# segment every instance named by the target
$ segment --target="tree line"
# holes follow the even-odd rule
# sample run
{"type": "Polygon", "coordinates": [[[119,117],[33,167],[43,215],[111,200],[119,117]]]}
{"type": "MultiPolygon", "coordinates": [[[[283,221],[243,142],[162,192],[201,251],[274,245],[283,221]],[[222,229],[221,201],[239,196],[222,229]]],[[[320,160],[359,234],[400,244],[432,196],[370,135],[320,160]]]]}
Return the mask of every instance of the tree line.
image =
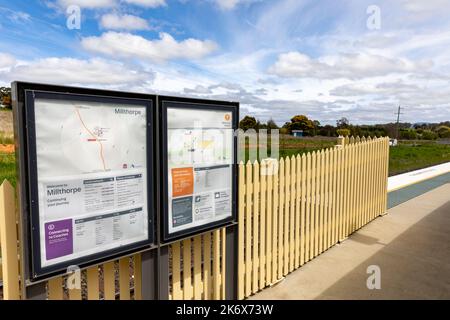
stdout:
{"type": "Polygon", "coordinates": [[[253,129],[257,130],[262,129],[279,129],[281,134],[291,134],[295,130],[302,130],[304,136],[323,136],[327,137],[348,136],[355,136],[378,137],[383,136],[396,137],[413,140],[417,139],[430,140],[434,140],[438,138],[450,138],[450,121],[438,123],[421,123],[413,124],[405,122],[403,123],[392,123],[369,125],[353,125],[347,118],[343,117],[336,121],[336,125],[321,125],[319,121],[310,119],[304,115],[296,115],[283,125],[280,128],[273,119],[269,119],[266,124],[251,116],[246,116],[239,122],[239,128],[244,130],[253,129]]]}

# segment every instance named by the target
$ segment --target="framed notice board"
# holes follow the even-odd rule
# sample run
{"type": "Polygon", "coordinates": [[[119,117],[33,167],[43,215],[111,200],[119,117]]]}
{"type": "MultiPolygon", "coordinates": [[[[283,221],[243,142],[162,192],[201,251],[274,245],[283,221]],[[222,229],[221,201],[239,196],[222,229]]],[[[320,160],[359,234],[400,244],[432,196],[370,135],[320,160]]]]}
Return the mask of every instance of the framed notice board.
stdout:
{"type": "Polygon", "coordinates": [[[154,170],[154,124],[155,100],[153,96],[87,89],[20,83],[13,83],[13,93],[17,142],[19,159],[21,201],[22,211],[22,229],[27,244],[28,278],[34,280],[65,272],[69,266],[85,267],[148,247],[154,240],[154,214],[155,210],[153,174],[154,170]]]}
{"type": "Polygon", "coordinates": [[[237,147],[235,134],[238,124],[239,103],[167,97],[158,97],[161,116],[161,129],[162,193],[162,215],[161,224],[163,241],[167,242],[227,225],[236,220],[237,171],[236,173],[237,147]]]}

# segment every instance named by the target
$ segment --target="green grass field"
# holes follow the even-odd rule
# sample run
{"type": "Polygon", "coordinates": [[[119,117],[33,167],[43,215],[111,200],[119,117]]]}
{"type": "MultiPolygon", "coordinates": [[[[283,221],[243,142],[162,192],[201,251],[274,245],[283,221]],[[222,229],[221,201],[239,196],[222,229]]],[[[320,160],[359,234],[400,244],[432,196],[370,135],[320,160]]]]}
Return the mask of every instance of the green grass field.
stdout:
{"type": "Polygon", "coordinates": [[[5,178],[15,186],[16,184],[16,169],[15,158],[14,154],[12,154],[0,153],[0,184],[2,183],[5,178]]]}
{"type": "Polygon", "coordinates": [[[395,147],[390,147],[389,176],[394,175],[427,167],[433,165],[448,162],[450,161],[450,145],[437,144],[436,142],[425,142],[421,141],[415,144],[414,142],[402,143],[395,147]]]}

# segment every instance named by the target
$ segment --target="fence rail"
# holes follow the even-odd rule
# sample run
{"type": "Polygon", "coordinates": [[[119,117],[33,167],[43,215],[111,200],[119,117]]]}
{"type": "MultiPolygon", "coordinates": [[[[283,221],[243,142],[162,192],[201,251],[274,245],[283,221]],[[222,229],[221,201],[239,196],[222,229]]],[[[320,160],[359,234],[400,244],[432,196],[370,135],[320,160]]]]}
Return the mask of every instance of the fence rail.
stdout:
{"type": "MultiPolygon", "coordinates": [[[[341,140],[341,145],[334,148],[278,160],[267,160],[239,165],[238,232],[237,258],[238,268],[237,280],[238,298],[243,299],[278,281],[386,211],[389,138],[346,138],[341,140]]],[[[226,228],[217,230],[169,244],[169,299],[225,299],[226,253],[226,228]]],[[[45,288],[47,299],[125,300],[142,298],[142,257],[139,253],[83,270],[81,274],[81,287],[75,288],[68,286],[67,276],[60,276],[47,281],[45,288]]],[[[4,299],[19,299],[24,296],[20,289],[16,202],[13,188],[6,180],[0,187],[0,216],[1,276],[4,299]]]]}

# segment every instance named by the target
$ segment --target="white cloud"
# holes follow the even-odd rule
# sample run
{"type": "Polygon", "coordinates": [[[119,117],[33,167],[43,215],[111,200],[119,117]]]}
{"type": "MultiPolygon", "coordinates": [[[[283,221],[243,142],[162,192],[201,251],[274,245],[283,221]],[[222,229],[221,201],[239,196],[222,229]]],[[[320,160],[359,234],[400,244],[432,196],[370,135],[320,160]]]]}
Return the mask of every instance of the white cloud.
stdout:
{"type": "Polygon", "coordinates": [[[216,2],[220,8],[226,10],[230,10],[237,6],[238,3],[242,1],[240,0],[216,0],[216,2]]]}
{"type": "Polygon", "coordinates": [[[155,8],[161,6],[166,6],[166,4],[165,0],[123,0],[127,3],[150,8],[155,8]]]}
{"type": "Polygon", "coordinates": [[[401,73],[412,72],[421,69],[429,69],[433,64],[429,61],[423,61],[415,62],[402,58],[390,58],[385,56],[362,53],[356,53],[342,54],[334,56],[327,56],[316,59],[313,59],[306,55],[299,52],[289,52],[280,55],[274,65],[269,68],[269,73],[288,78],[307,78],[330,79],[340,78],[359,79],[369,77],[381,76],[393,73],[401,73]]]}
{"type": "Polygon", "coordinates": [[[237,7],[239,4],[257,2],[262,0],[212,0],[215,1],[219,8],[223,10],[231,10],[237,7]]]}
{"type": "Polygon", "coordinates": [[[109,61],[102,59],[95,59],[85,60],[70,58],[46,58],[27,62],[23,62],[12,67],[8,72],[0,73],[1,80],[11,81],[16,80],[63,84],[73,84],[105,86],[129,85],[135,83],[140,83],[152,80],[154,74],[140,70],[135,70],[124,64],[117,62],[109,61]]]}
{"type": "Polygon", "coordinates": [[[148,23],[145,19],[132,15],[127,14],[123,15],[111,14],[106,14],[101,17],[100,22],[100,26],[105,29],[124,30],[145,30],[149,29],[148,23]]]}
{"type": "Polygon", "coordinates": [[[417,13],[430,12],[442,12],[442,10],[446,11],[448,8],[450,4],[450,0],[402,0],[404,8],[409,11],[417,13]]]}
{"type": "Polygon", "coordinates": [[[0,69],[4,68],[8,68],[14,66],[16,62],[16,59],[12,56],[8,54],[2,53],[0,53],[0,69]]]}
{"type": "Polygon", "coordinates": [[[82,8],[92,9],[101,8],[107,8],[112,7],[116,5],[116,0],[58,0],[58,3],[61,7],[66,8],[72,5],[76,5],[82,8]]]}
{"type": "Polygon", "coordinates": [[[95,36],[83,38],[81,43],[86,50],[111,56],[125,58],[139,58],[157,62],[163,62],[167,60],[178,59],[199,59],[213,52],[218,47],[214,42],[207,40],[203,41],[191,38],[180,41],[175,40],[172,36],[166,33],[160,33],[160,40],[149,40],[140,36],[127,33],[111,32],[107,32],[98,37],[95,36]]]}

